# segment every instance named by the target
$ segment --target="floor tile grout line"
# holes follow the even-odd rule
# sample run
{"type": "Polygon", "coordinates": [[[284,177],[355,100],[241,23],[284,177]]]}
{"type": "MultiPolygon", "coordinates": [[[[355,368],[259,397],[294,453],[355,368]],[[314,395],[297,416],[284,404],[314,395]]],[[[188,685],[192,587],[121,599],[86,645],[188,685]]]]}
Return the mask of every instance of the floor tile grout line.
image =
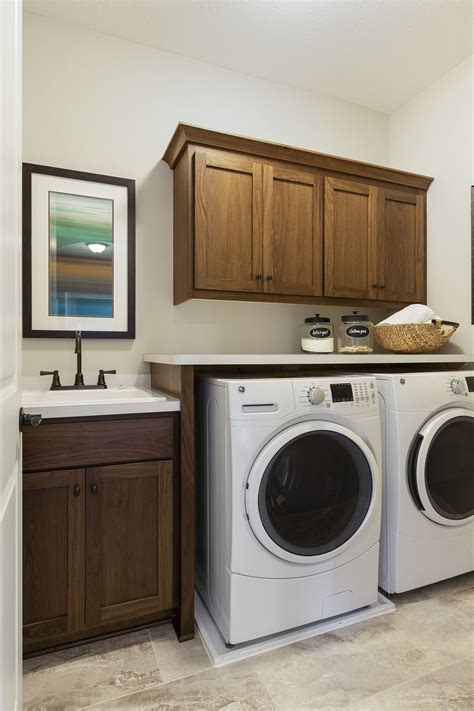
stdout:
{"type": "Polygon", "coordinates": [[[361,708],[361,704],[372,698],[392,690],[412,683],[427,676],[429,676],[454,665],[471,659],[471,655],[469,655],[453,661],[448,664],[445,664],[432,670],[416,676],[399,683],[393,685],[369,695],[352,706],[350,708],[356,709],[361,708]]]}
{"type": "Polygon", "coordinates": [[[151,633],[151,629],[147,628],[148,635],[151,643],[155,660],[157,667],[157,669],[160,673],[160,677],[161,675],[161,671],[157,654],[156,650],[151,633]]]}
{"type": "MultiPolygon", "coordinates": [[[[110,699],[111,702],[119,700],[123,698],[147,691],[163,687],[181,680],[199,675],[205,672],[208,672],[212,670],[218,671],[224,667],[215,667],[211,666],[201,670],[192,674],[187,674],[183,676],[163,682],[159,682],[148,687],[114,697],[110,699]]],[[[77,711],[81,711],[99,707],[102,703],[108,703],[109,700],[104,700],[90,705],[78,708],[77,711]]],[[[234,665],[226,665],[230,667],[234,665]]]]}

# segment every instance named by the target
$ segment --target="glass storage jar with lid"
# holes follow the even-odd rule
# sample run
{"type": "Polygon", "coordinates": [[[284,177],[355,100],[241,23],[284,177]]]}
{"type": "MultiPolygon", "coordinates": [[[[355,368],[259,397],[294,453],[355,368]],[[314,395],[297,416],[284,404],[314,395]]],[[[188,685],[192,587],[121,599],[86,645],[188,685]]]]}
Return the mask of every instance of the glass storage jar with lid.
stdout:
{"type": "Polygon", "coordinates": [[[334,340],[333,327],[329,318],[316,314],[315,316],[306,318],[304,323],[301,327],[301,349],[304,351],[318,353],[332,353],[334,350],[334,340]]]}
{"type": "Polygon", "coordinates": [[[342,316],[338,331],[338,351],[341,353],[373,353],[373,323],[369,321],[368,315],[362,315],[355,311],[351,314],[342,316]]]}

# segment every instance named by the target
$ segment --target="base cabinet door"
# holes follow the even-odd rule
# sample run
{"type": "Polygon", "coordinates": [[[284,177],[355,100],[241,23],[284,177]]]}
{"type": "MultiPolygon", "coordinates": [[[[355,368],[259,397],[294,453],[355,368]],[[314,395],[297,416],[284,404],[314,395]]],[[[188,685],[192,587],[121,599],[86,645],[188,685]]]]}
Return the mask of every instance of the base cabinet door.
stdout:
{"type": "Polygon", "coordinates": [[[122,619],[129,619],[169,609],[173,606],[173,467],[171,460],[147,462],[87,468],[86,476],[86,626],[91,627],[122,619]]]}
{"type": "Polygon", "coordinates": [[[68,470],[23,474],[23,617],[25,650],[40,640],[79,630],[84,627],[84,551],[85,469],[68,470]]]}
{"type": "Polygon", "coordinates": [[[425,267],[426,261],[425,238],[425,196],[394,190],[379,189],[378,194],[377,225],[377,273],[375,281],[377,282],[377,298],[382,301],[417,302],[426,301],[425,267]]]}

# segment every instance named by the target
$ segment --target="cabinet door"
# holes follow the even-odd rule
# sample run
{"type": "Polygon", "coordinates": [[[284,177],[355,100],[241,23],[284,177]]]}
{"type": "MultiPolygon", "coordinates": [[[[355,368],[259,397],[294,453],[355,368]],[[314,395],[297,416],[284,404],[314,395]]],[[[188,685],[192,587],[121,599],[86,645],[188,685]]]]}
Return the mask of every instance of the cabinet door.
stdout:
{"type": "Polygon", "coordinates": [[[264,291],[277,294],[309,296],[322,294],[322,241],[321,178],[308,172],[265,165],[263,179],[264,291]]]}
{"type": "Polygon", "coordinates": [[[87,497],[86,516],[86,626],[96,626],[110,621],[150,614],[173,607],[173,491],[172,461],[153,461],[138,463],[89,468],[86,471],[87,497]]]}
{"type": "Polygon", "coordinates": [[[377,202],[376,198],[377,188],[365,184],[330,178],[325,178],[325,267],[324,271],[325,283],[324,295],[338,297],[365,298],[377,298],[377,291],[375,287],[375,225],[377,202]]]}
{"type": "Polygon", "coordinates": [[[262,205],[262,165],[253,161],[248,157],[229,154],[216,154],[195,153],[195,288],[200,289],[257,292],[262,290],[262,225],[261,221],[262,205]]]}
{"type": "Polygon", "coordinates": [[[377,272],[375,280],[378,284],[377,298],[381,300],[414,302],[426,300],[425,291],[425,196],[393,190],[380,189],[378,199],[377,230],[377,272]]]}
{"type": "Polygon", "coordinates": [[[81,629],[84,625],[84,537],[85,473],[83,469],[24,474],[23,478],[23,618],[25,649],[29,642],[81,629]]]}

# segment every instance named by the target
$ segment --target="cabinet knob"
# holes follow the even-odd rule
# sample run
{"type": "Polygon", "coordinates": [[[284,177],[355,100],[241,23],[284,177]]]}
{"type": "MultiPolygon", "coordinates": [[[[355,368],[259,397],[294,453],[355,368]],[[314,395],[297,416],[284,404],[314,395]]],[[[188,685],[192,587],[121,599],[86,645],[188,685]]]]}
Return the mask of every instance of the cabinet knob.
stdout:
{"type": "Polygon", "coordinates": [[[261,280],[263,276],[263,274],[259,272],[260,273],[257,273],[255,278],[258,280],[261,280]]]}
{"type": "Polygon", "coordinates": [[[96,484],[94,483],[93,485],[92,483],[90,488],[91,494],[96,495],[98,491],[98,488],[96,484]]]}
{"type": "Polygon", "coordinates": [[[38,427],[42,422],[43,418],[41,414],[29,414],[25,413],[22,407],[19,414],[19,428],[21,432],[25,426],[38,427]]]}
{"type": "Polygon", "coordinates": [[[378,288],[378,284],[376,282],[372,284],[371,283],[371,288],[378,288]]]}
{"type": "Polygon", "coordinates": [[[267,278],[268,281],[271,281],[273,279],[273,275],[271,274],[272,273],[268,274],[266,278],[267,278]]]}
{"type": "Polygon", "coordinates": [[[81,491],[81,489],[79,485],[77,483],[74,487],[73,491],[73,495],[76,497],[78,497],[80,495],[81,491]]]}

